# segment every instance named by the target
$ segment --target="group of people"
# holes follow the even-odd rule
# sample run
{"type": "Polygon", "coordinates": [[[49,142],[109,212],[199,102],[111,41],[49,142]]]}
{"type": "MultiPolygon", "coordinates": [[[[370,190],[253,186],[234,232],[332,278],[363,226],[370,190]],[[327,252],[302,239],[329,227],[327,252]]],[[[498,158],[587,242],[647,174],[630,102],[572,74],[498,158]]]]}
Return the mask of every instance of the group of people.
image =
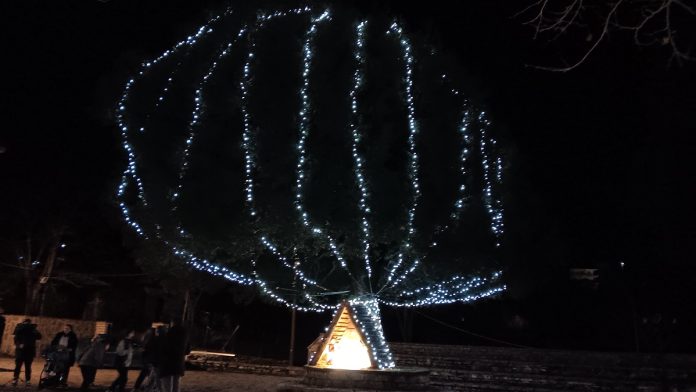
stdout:
{"type": "MultiPolygon", "coordinates": [[[[118,375],[107,391],[112,392],[124,392],[128,379],[128,371],[133,364],[134,350],[136,345],[142,346],[142,367],[134,385],[134,390],[141,390],[147,379],[148,390],[159,390],[163,392],[180,392],[180,379],[184,374],[186,356],[190,351],[186,329],[178,321],[173,321],[169,327],[163,326],[147,331],[140,340],[135,339],[135,331],[131,331],[123,338],[111,341],[107,335],[98,335],[91,339],[88,346],[78,351],[78,339],[71,325],[67,324],[52,338],[50,350],[64,354],[65,362],[61,368],[59,383],[67,387],[67,380],[70,369],[76,362],[80,368],[83,380],[80,390],[87,391],[94,382],[97,370],[105,366],[105,355],[111,344],[115,343],[113,367],[117,370],[118,375]]],[[[14,329],[15,363],[13,385],[17,385],[22,365],[25,370],[25,384],[30,385],[32,363],[36,353],[36,342],[42,338],[40,333],[30,319],[26,319],[14,329]]]]}
{"type": "MultiPolygon", "coordinates": [[[[151,389],[155,389],[164,392],[180,392],[180,378],[184,375],[185,367],[185,357],[190,351],[187,331],[179,321],[173,321],[168,327],[162,326],[150,330],[145,334],[140,342],[143,348],[142,353],[142,367],[134,385],[134,390],[140,390],[146,380],[151,389]]],[[[132,363],[135,331],[131,331],[125,338],[119,341],[115,350],[116,356],[114,366],[118,372],[118,376],[107,392],[124,392],[128,379],[128,369],[132,363]]],[[[88,374],[88,378],[83,377],[83,390],[87,389],[90,383],[93,382],[96,371],[96,367],[88,369],[93,373],[88,374]]],[[[81,361],[80,365],[81,369],[92,365],[81,361]]]]}

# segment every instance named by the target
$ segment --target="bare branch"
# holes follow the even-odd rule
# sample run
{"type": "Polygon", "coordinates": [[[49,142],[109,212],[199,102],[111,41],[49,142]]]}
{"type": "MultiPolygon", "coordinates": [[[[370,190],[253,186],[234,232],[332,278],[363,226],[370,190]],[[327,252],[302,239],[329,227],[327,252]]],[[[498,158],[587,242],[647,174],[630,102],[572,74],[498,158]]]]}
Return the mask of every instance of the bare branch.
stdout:
{"type": "Polygon", "coordinates": [[[678,5],[688,12],[693,15],[696,15],[696,9],[683,3],[681,0],[672,0],[671,2],[678,5]]]}
{"type": "MultiPolygon", "coordinates": [[[[667,12],[671,2],[670,0],[665,0],[658,8],[652,11],[648,12],[647,16],[644,17],[640,24],[629,29],[634,30],[634,40],[636,44],[644,46],[651,45],[655,43],[660,40],[654,38],[652,42],[648,43],[641,42],[640,36],[642,31],[648,23],[652,21],[656,16],[663,12],[667,12]]],[[[664,31],[664,29],[650,33],[649,35],[655,35],[655,33],[664,31]]]]}
{"type": "MultiPolygon", "coordinates": [[[[666,11],[666,20],[667,38],[670,45],[672,49],[672,57],[670,58],[670,62],[676,60],[681,66],[682,60],[693,61],[696,59],[690,56],[689,54],[681,51],[677,45],[674,38],[675,33],[672,28],[671,23],[671,9],[669,6],[666,11]]],[[[669,3],[672,4],[674,0],[668,0],[669,3]]]]}
{"type": "Polygon", "coordinates": [[[576,68],[583,63],[598,46],[600,42],[602,42],[609,30],[610,22],[615,14],[618,7],[622,4],[623,0],[618,0],[613,7],[607,17],[600,35],[593,44],[578,61],[571,65],[567,67],[554,67],[532,66],[530,67],[537,69],[556,72],[567,72],[572,70],[576,68]]]}
{"type": "Polygon", "coordinates": [[[531,4],[513,15],[513,18],[519,17],[526,13],[528,11],[538,6],[543,3],[544,3],[549,0],[539,0],[534,3],[531,4]]]}
{"type": "MultiPolygon", "coordinates": [[[[577,61],[566,67],[529,66],[538,69],[557,72],[567,72],[576,68],[585,62],[612,30],[632,32],[634,44],[642,47],[653,46],[667,46],[671,51],[670,62],[676,60],[680,65],[684,61],[696,61],[696,58],[686,51],[677,43],[678,29],[674,24],[672,14],[678,9],[692,16],[696,16],[696,8],[682,0],[654,0],[632,1],[617,0],[614,4],[609,3],[608,12],[603,15],[600,11],[601,25],[601,32],[599,36],[577,61]]],[[[532,26],[535,40],[545,33],[552,33],[551,41],[557,40],[567,32],[571,26],[580,27],[579,19],[584,15],[595,9],[604,9],[608,4],[601,0],[556,0],[563,5],[554,9],[555,0],[537,0],[513,16],[520,17],[533,12],[531,16],[521,23],[532,26]]]]}

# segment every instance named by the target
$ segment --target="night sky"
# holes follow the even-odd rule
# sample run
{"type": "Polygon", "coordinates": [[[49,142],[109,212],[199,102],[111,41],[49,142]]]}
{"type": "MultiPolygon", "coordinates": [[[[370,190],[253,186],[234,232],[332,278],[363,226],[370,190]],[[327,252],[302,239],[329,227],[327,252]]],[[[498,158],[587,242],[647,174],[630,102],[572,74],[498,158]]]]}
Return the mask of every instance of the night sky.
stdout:
{"type": "MultiPolygon", "coordinates": [[[[544,39],[533,40],[533,31],[513,16],[518,9],[507,1],[439,1],[407,6],[397,1],[374,5],[367,0],[350,6],[343,1],[337,7],[355,7],[358,13],[401,16],[408,30],[422,35],[460,66],[473,99],[488,109],[508,156],[505,198],[507,229],[504,261],[508,274],[511,298],[535,302],[542,314],[546,306],[564,306],[547,297],[567,282],[568,268],[601,268],[603,277],[618,273],[620,261],[625,263],[634,290],[641,293],[641,314],[664,313],[677,314],[693,326],[696,316],[683,308],[694,296],[696,248],[696,164],[696,127],[692,116],[696,107],[696,63],[668,66],[669,54],[665,48],[638,48],[625,36],[612,34],[582,66],[568,73],[540,72],[529,65],[555,65],[576,57],[588,43],[571,35],[554,43],[544,39]]],[[[229,4],[249,14],[253,6],[222,1],[188,2],[93,1],[9,2],[0,5],[5,38],[4,55],[3,121],[0,143],[7,151],[0,155],[0,200],[4,216],[14,223],[17,211],[31,211],[49,215],[68,215],[75,232],[99,230],[90,240],[112,250],[115,258],[128,256],[119,235],[123,230],[114,196],[124,161],[113,111],[126,80],[142,59],[153,57],[193,31],[198,25],[229,4]]]]}

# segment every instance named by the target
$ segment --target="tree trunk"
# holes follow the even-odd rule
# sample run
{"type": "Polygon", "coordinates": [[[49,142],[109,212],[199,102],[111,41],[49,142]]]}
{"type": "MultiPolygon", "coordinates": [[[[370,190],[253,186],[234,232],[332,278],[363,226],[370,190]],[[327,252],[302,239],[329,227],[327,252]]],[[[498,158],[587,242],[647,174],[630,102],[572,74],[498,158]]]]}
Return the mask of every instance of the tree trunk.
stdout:
{"type": "Polygon", "coordinates": [[[39,301],[38,310],[38,315],[41,316],[45,316],[45,303],[47,291],[49,290],[49,283],[47,283],[42,285],[41,293],[39,301]]]}
{"type": "Polygon", "coordinates": [[[184,305],[184,309],[182,313],[182,318],[183,324],[189,327],[191,326],[195,317],[195,313],[197,308],[197,305],[202,294],[202,290],[195,294],[192,294],[191,290],[189,287],[185,292],[184,305]]]}
{"type": "Polygon", "coordinates": [[[37,315],[39,306],[39,300],[42,290],[42,286],[39,279],[33,282],[31,291],[31,295],[29,307],[29,312],[26,314],[33,315],[37,315]]]}
{"type": "Polygon", "coordinates": [[[43,317],[43,313],[46,289],[49,283],[48,281],[51,277],[52,273],[54,269],[57,251],[59,245],[57,240],[60,236],[56,234],[56,238],[49,245],[49,253],[44,263],[44,266],[41,272],[40,276],[38,276],[34,283],[33,303],[32,306],[34,313],[31,314],[37,314],[43,317]],[[45,277],[46,281],[42,281],[45,277]]]}
{"type": "Polygon", "coordinates": [[[24,315],[28,315],[32,314],[31,309],[32,311],[32,303],[33,305],[32,296],[33,290],[32,286],[31,277],[26,274],[25,275],[25,300],[24,315]]]}
{"type": "Polygon", "coordinates": [[[31,272],[32,260],[32,251],[31,236],[27,234],[26,245],[26,250],[24,253],[24,258],[20,264],[23,269],[23,272],[25,284],[25,301],[24,314],[33,314],[31,313],[33,301],[32,299],[33,291],[33,281],[31,272]]]}
{"type": "Polygon", "coordinates": [[[190,290],[188,287],[185,291],[184,296],[184,304],[181,318],[183,323],[186,323],[188,311],[190,300],[190,290]]]}
{"type": "Polygon", "coordinates": [[[399,328],[404,342],[411,342],[413,339],[413,312],[405,307],[402,311],[397,313],[399,323],[399,328]]]}
{"type": "Polygon", "coordinates": [[[33,261],[34,263],[31,235],[27,235],[27,249],[22,263],[24,272],[25,284],[25,314],[30,315],[36,315],[43,311],[43,304],[45,297],[45,286],[49,281],[42,282],[43,277],[50,279],[55,266],[56,258],[59,245],[64,229],[61,228],[53,233],[52,237],[42,246],[36,251],[36,258],[39,262],[47,250],[48,254],[43,262],[43,267],[39,275],[35,277],[33,261]]]}

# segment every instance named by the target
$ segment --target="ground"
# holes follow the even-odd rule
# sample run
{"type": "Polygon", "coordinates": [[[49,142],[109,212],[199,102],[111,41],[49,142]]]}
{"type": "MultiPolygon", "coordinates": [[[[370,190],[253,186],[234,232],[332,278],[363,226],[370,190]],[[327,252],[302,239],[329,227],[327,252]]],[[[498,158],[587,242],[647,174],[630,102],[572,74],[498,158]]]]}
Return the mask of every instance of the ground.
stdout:
{"type": "MultiPolygon", "coordinates": [[[[187,371],[182,380],[182,391],[191,392],[220,392],[224,391],[275,392],[276,386],[280,383],[294,378],[263,375],[236,373],[197,371],[187,371]]],[[[1,357],[0,362],[0,390],[27,390],[24,386],[13,388],[11,384],[14,358],[1,357]]],[[[98,370],[94,391],[105,391],[116,377],[116,370],[98,370]]],[[[31,389],[35,391],[42,368],[44,364],[43,359],[37,359],[32,365],[32,384],[31,389]]],[[[80,369],[76,366],[71,369],[69,380],[69,390],[76,390],[82,381],[80,369]]],[[[127,390],[130,390],[138,374],[137,369],[129,372],[127,390]]],[[[23,371],[19,378],[25,377],[23,371]]]]}

